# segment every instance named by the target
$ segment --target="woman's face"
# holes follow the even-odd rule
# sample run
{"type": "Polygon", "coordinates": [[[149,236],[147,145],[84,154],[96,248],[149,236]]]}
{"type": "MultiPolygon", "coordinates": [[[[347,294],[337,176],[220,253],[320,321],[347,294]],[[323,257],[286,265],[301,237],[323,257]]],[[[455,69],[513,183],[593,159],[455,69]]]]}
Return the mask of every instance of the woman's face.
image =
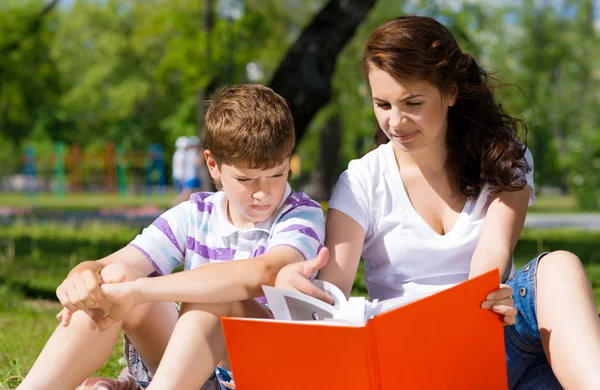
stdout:
{"type": "MultiPolygon", "coordinates": [[[[371,65],[368,76],[372,95],[375,115],[380,127],[393,144],[396,150],[411,153],[419,151],[429,146],[444,145],[447,128],[447,121],[448,107],[453,106],[456,100],[454,96],[442,95],[437,88],[426,82],[409,80],[398,82],[386,72],[371,65]]],[[[435,147],[430,150],[439,150],[435,147]]]]}

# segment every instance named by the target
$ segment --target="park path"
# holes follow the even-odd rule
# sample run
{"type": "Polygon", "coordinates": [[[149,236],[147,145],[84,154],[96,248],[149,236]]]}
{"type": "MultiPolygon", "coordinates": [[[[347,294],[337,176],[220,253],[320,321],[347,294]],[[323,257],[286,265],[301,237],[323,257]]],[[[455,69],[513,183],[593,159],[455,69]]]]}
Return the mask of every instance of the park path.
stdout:
{"type": "Polygon", "coordinates": [[[539,213],[530,213],[526,216],[525,227],[530,228],[578,228],[584,230],[600,230],[600,213],[571,213],[561,214],[539,213]]]}

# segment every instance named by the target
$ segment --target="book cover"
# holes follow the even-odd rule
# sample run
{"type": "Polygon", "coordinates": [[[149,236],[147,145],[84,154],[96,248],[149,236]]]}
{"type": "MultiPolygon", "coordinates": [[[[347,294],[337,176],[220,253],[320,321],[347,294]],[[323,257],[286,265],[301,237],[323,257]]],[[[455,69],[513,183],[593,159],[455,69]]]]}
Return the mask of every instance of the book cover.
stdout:
{"type": "Polygon", "coordinates": [[[257,389],[377,389],[507,389],[503,326],[499,315],[480,307],[486,295],[498,288],[499,273],[495,270],[440,292],[375,315],[366,319],[366,325],[351,325],[339,320],[286,321],[258,319],[222,318],[228,352],[237,388],[242,390],[257,389]]]}

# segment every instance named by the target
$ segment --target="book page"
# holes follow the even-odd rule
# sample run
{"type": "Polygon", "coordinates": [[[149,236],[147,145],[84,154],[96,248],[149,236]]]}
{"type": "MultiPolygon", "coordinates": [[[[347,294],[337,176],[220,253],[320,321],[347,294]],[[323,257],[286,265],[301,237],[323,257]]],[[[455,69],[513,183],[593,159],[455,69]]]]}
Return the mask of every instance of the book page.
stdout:
{"type": "Polygon", "coordinates": [[[334,301],[333,306],[327,303],[311,296],[299,292],[280,289],[268,286],[262,286],[270,308],[276,320],[287,321],[317,321],[334,322],[354,326],[364,326],[368,317],[365,316],[369,303],[364,297],[352,297],[347,301],[342,291],[332,284],[325,281],[315,280],[314,285],[324,291],[331,296],[334,301]]]}
{"type": "Polygon", "coordinates": [[[262,286],[266,298],[268,302],[269,307],[273,314],[276,320],[293,321],[322,320],[328,318],[332,319],[334,317],[335,307],[327,303],[308,295],[295,291],[285,290],[268,286],[262,286]]]}
{"type": "Polygon", "coordinates": [[[367,308],[366,313],[367,320],[372,318],[377,315],[394,309],[405,305],[418,300],[425,297],[429,296],[431,294],[423,294],[418,296],[404,297],[399,297],[388,299],[381,301],[376,300],[369,303],[367,308]]]}

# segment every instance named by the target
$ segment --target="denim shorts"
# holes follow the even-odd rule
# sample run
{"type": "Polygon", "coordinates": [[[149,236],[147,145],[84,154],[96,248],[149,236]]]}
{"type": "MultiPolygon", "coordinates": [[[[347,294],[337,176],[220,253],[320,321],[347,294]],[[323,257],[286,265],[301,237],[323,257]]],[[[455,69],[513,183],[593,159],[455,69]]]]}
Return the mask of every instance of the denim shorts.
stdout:
{"type": "Polygon", "coordinates": [[[509,389],[527,390],[532,389],[542,389],[546,390],[563,389],[553,373],[548,361],[544,352],[538,327],[536,311],[536,276],[539,262],[546,253],[542,253],[525,265],[509,278],[506,282],[513,290],[513,296],[515,307],[518,311],[515,324],[511,326],[504,326],[506,355],[509,389]]]}

